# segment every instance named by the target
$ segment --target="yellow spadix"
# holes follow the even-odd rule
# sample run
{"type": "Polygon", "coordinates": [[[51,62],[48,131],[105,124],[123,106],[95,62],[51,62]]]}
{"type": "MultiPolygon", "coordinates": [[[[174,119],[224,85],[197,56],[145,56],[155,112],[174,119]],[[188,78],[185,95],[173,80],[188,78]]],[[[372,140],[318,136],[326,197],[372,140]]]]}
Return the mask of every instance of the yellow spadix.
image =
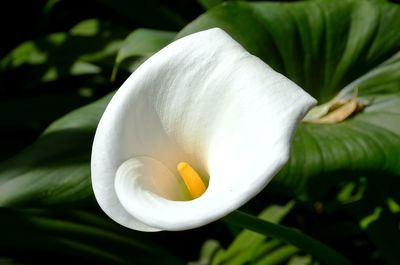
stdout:
{"type": "Polygon", "coordinates": [[[185,162],[180,162],[177,166],[177,170],[182,178],[191,195],[193,199],[195,199],[199,197],[205,192],[206,188],[206,187],[203,181],[196,171],[187,163],[185,162]]]}

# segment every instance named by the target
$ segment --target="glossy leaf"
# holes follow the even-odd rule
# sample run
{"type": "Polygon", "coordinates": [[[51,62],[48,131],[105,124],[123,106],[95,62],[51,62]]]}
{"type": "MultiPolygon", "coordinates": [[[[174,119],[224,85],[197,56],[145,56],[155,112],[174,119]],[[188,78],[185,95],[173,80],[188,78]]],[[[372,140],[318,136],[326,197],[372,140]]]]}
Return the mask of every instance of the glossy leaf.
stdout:
{"type": "Polygon", "coordinates": [[[3,162],[0,166],[0,206],[20,204],[27,204],[36,205],[72,202],[93,197],[90,181],[90,166],[89,161],[92,142],[95,129],[105,106],[111,97],[111,95],[97,102],[76,110],[53,123],[33,145],[29,147],[19,155],[10,160],[3,162]]]}
{"type": "MultiPolygon", "coordinates": [[[[231,223],[250,230],[267,236],[271,236],[303,250],[311,254],[326,264],[336,265],[335,264],[351,265],[350,261],[333,249],[310,237],[299,232],[280,225],[265,221],[244,213],[236,211],[226,217],[225,220],[231,223]]],[[[290,249],[290,254],[295,254],[297,251],[290,249]]]]}
{"type": "Polygon", "coordinates": [[[213,27],[220,27],[227,31],[252,53],[260,57],[278,71],[289,77],[323,103],[334,98],[350,98],[355,88],[359,87],[359,99],[369,102],[364,111],[341,123],[330,125],[303,124],[299,129],[294,139],[291,160],[281,173],[271,182],[286,192],[318,197],[329,184],[336,181],[331,173],[348,170],[380,170],[400,175],[400,63],[399,59],[400,41],[400,32],[396,29],[400,27],[400,6],[382,1],[359,1],[355,0],[337,1],[319,0],[305,2],[285,3],[258,2],[254,3],[238,3],[230,2],[210,10],[183,29],[179,36],[213,27]]]}
{"type": "Polygon", "coordinates": [[[120,49],[118,51],[116,58],[112,76],[112,80],[114,80],[119,66],[126,60],[130,58],[135,58],[146,57],[150,56],[165,46],[172,41],[176,34],[176,32],[165,31],[146,29],[137,29],[127,36],[121,45],[120,49]]]}
{"type": "MultiPolygon", "coordinates": [[[[265,241],[266,237],[251,231],[245,230],[239,234],[224,253],[223,258],[225,263],[229,261],[229,264],[243,264],[255,258],[257,250],[262,246],[265,241]]],[[[279,223],[290,211],[294,207],[294,202],[290,202],[284,206],[274,205],[267,207],[258,217],[260,219],[275,223],[279,223]]]]}
{"type": "MultiPolygon", "coordinates": [[[[290,202],[284,206],[273,205],[267,208],[256,218],[237,211],[225,218],[227,222],[249,229],[243,231],[236,237],[227,250],[222,249],[221,246],[214,244],[214,251],[211,257],[211,264],[215,265],[219,264],[234,265],[249,264],[266,265],[279,264],[290,259],[302,249],[312,254],[317,257],[326,264],[351,264],[346,259],[329,247],[296,231],[283,226],[273,225],[279,223],[283,217],[287,215],[293,207],[294,203],[290,202]]],[[[205,245],[211,242],[207,241],[205,245]]]]}
{"type": "MultiPolygon", "coordinates": [[[[286,246],[279,240],[273,239],[249,230],[243,229],[234,239],[227,249],[223,249],[219,242],[214,240],[207,240],[203,245],[199,263],[206,261],[211,264],[216,265],[220,264],[231,265],[252,264],[256,262],[261,262],[263,265],[265,259],[269,260],[269,256],[270,254],[273,260],[275,255],[278,258],[289,259],[292,255],[291,251],[288,252],[282,251],[288,255],[280,255],[280,248],[285,249],[286,246]],[[278,250],[277,254],[274,252],[278,250]]],[[[278,223],[290,212],[294,205],[293,200],[285,205],[272,205],[263,210],[258,216],[258,219],[268,221],[274,223],[278,223]]],[[[296,249],[296,253],[298,249],[290,246],[291,250],[296,249]]]]}

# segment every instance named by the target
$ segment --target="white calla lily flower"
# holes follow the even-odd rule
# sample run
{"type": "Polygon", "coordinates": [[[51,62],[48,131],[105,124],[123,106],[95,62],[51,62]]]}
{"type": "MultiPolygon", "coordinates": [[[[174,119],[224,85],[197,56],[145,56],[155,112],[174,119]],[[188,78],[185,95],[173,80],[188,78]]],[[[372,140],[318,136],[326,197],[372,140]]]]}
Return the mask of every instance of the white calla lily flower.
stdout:
{"type": "Polygon", "coordinates": [[[226,33],[220,29],[215,28],[187,36],[172,43],[151,57],[135,71],[115,94],[104,113],[98,126],[92,150],[92,182],[95,195],[100,206],[113,220],[127,227],[140,231],[185,230],[201,226],[218,219],[237,209],[261,191],[287,161],[292,137],[299,122],[316,101],[290,80],[273,70],[258,58],[250,54],[226,33]]]}

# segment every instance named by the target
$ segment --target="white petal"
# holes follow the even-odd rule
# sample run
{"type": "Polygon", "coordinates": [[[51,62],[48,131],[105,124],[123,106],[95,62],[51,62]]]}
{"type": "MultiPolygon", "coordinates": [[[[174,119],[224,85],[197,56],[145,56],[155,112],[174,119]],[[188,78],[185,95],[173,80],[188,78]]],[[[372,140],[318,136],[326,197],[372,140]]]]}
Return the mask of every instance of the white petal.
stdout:
{"type": "Polygon", "coordinates": [[[177,40],[153,56],[134,72],[115,95],[106,110],[98,126],[92,152],[92,179],[94,192],[101,207],[112,219],[130,228],[145,231],[168,230],[182,230],[197,227],[218,219],[244,204],[261,190],[287,161],[292,136],[297,125],[308,110],[316,103],[314,99],[285,77],[274,71],[259,59],[251,55],[221,29],[211,29],[177,40]],[[207,191],[197,199],[189,201],[178,201],[181,195],[173,196],[183,187],[175,168],[181,160],[187,162],[199,171],[201,175],[210,177],[207,191]]]}

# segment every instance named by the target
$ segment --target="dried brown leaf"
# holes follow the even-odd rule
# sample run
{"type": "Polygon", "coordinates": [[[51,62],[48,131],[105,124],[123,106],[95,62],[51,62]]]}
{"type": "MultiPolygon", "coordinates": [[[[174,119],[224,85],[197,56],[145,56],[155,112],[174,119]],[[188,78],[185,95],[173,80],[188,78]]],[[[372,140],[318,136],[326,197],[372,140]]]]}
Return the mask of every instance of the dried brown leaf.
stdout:
{"type": "Polygon", "coordinates": [[[310,113],[305,117],[304,122],[322,124],[333,124],[341,122],[347,119],[356,113],[360,112],[364,109],[367,104],[366,102],[358,101],[357,99],[358,91],[357,87],[354,91],[352,98],[348,99],[337,99],[333,101],[328,102],[323,105],[315,107],[315,109],[310,111],[310,113]]]}
{"type": "Polygon", "coordinates": [[[326,115],[314,121],[314,123],[332,124],[337,123],[338,123],[345,120],[352,115],[356,111],[357,107],[357,101],[354,99],[352,99],[347,102],[334,110],[330,112],[326,115]]]}

